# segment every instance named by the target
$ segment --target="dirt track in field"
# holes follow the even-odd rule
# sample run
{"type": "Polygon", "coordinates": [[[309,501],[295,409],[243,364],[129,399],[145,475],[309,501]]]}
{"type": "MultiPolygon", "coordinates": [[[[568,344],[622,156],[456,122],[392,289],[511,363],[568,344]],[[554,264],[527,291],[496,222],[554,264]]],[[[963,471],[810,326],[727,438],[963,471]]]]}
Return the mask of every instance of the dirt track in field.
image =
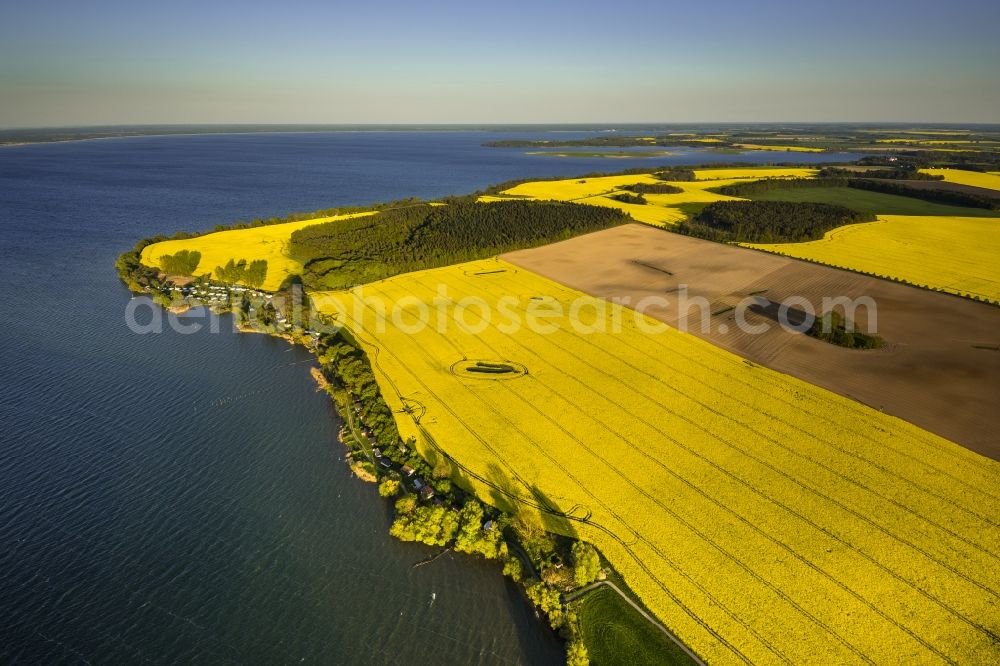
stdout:
{"type": "MultiPolygon", "coordinates": [[[[688,298],[704,297],[709,303],[709,331],[701,331],[697,308],[691,308],[686,330],[751,361],[794,376],[903,419],[985,455],[1000,460],[1000,308],[801,261],[688,237],[634,223],[538,248],[505,254],[502,259],[589,294],[606,298],[630,297],[632,304],[648,296],[667,297],[669,304],[643,310],[650,316],[678,327],[677,288],[687,284],[688,298]],[[887,343],[881,350],[850,350],[785,330],[766,317],[748,310],[744,320],[749,324],[769,323],[769,331],[756,335],[740,330],[733,307],[750,296],[780,303],[791,296],[806,297],[818,312],[822,297],[870,297],[877,305],[877,332],[887,343]]],[[[867,325],[867,312],[861,307],[854,316],[862,331],[867,325]]]]}

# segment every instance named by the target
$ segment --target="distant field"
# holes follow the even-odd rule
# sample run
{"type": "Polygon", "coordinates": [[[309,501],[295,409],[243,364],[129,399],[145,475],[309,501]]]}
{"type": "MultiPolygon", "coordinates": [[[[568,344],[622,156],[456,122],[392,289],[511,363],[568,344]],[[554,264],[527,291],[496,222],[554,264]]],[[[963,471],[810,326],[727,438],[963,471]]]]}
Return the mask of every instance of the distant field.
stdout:
{"type": "Polygon", "coordinates": [[[672,641],[640,615],[615,592],[607,588],[599,588],[587,594],[579,603],[578,615],[583,629],[583,639],[588,651],[592,666],[687,666],[695,662],[672,641]]]}
{"type": "MultiPolygon", "coordinates": [[[[742,167],[738,168],[719,168],[699,169],[695,171],[696,180],[754,179],[771,178],[810,178],[816,176],[819,169],[798,167],[742,167]]],[[[720,186],[717,182],[714,187],[720,186]]]]}
{"type": "Polygon", "coordinates": [[[1000,300],[1000,218],[880,215],[879,222],[847,226],[828,233],[824,239],[808,242],[749,246],[785,255],[878,275],[886,275],[949,292],[979,296],[992,301],[1000,300]]]}
{"type": "Polygon", "coordinates": [[[755,200],[823,203],[841,205],[855,210],[890,215],[939,216],[988,217],[1000,217],[1000,211],[939,204],[909,197],[893,195],[846,187],[817,187],[815,188],[793,188],[767,191],[751,196],[755,200]]]}
{"type": "Polygon", "coordinates": [[[970,186],[990,189],[1000,191],[1000,175],[992,173],[985,173],[961,170],[957,169],[921,169],[923,173],[943,176],[946,181],[970,186]]]}
{"type": "Polygon", "coordinates": [[[800,152],[825,152],[823,148],[801,146],[795,145],[763,145],[742,143],[734,144],[735,147],[747,150],[777,151],[800,152]]]}
{"type": "Polygon", "coordinates": [[[649,150],[645,151],[633,150],[634,151],[609,149],[608,150],[598,151],[532,151],[525,153],[529,155],[544,156],[568,158],[573,157],[577,158],[582,157],[611,158],[646,158],[663,157],[672,155],[671,151],[663,150],[649,150]]]}
{"type": "Polygon", "coordinates": [[[302,264],[287,253],[288,246],[292,232],[311,225],[375,214],[369,212],[322,218],[213,233],[190,239],[164,241],[146,247],[142,253],[142,263],[154,267],[159,267],[158,257],[175,253],[181,250],[197,250],[202,256],[195,275],[212,274],[216,266],[225,265],[230,259],[239,260],[263,259],[267,261],[267,273],[262,288],[271,291],[276,290],[288,275],[302,272],[302,264]]]}
{"type": "MultiPolygon", "coordinates": [[[[670,183],[684,189],[684,193],[660,195],[646,195],[647,205],[624,203],[610,197],[625,192],[627,186],[640,183],[655,184],[664,182],[650,175],[640,174],[636,175],[587,178],[550,181],[536,181],[520,184],[501,193],[507,197],[525,197],[540,200],[560,200],[616,208],[629,214],[638,221],[657,226],[671,226],[683,220],[686,214],[676,206],[694,202],[706,202],[732,198],[704,191],[711,185],[694,182],[678,182],[670,183]]],[[[495,199],[483,197],[480,201],[495,199]]]]}
{"type": "Polygon", "coordinates": [[[861,404],[759,366],[673,328],[650,334],[627,322],[620,333],[580,332],[565,315],[546,318],[556,331],[504,330],[509,316],[485,318],[478,306],[465,308],[463,326],[410,328],[419,321],[420,303],[436,313],[443,285],[451,305],[464,299],[514,297],[513,316],[580,305],[579,323],[600,327],[631,320],[631,313],[495,259],[398,276],[348,293],[316,294],[316,307],[340,316],[373,358],[378,380],[404,434],[418,437],[418,446],[433,461],[440,446],[460,466],[456,472],[485,500],[536,517],[549,529],[593,542],[663,622],[710,664],[809,662],[821,654],[825,663],[990,662],[996,659],[995,618],[1000,589],[994,576],[1000,551],[1000,464],[861,404]],[[501,381],[468,378],[450,370],[464,358],[514,362],[527,367],[527,375],[501,381]],[[408,303],[380,332],[371,298],[408,303]]]}
{"type": "Polygon", "coordinates": [[[931,139],[909,138],[887,138],[875,140],[878,143],[899,143],[921,145],[938,145],[973,146],[981,143],[990,144],[995,143],[988,141],[983,142],[964,139],[931,139]]]}
{"type": "Polygon", "coordinates": [[[734,198],[712,192],[707,189],[748,180],[779,177],[814,177],[817,169],[793,168],[750,167],[733,169],[708,169],[695,171],[696,181],[670,181],[683,192],[673,194],[645,194],[646,205],[616,201],[613,196],[626,192],[629,185],[641,183],[655,184],[664,182],[651,175],[645,174],[528,182],[520,184],[501,193],[501,197],[490,196],[482,197],[480,201],[495,201],[499,198],[512,197],[566,201],[617,208],[631,215],[635,220],[655,226],[673,226],[685,219],[691,207],[734,198]]]}

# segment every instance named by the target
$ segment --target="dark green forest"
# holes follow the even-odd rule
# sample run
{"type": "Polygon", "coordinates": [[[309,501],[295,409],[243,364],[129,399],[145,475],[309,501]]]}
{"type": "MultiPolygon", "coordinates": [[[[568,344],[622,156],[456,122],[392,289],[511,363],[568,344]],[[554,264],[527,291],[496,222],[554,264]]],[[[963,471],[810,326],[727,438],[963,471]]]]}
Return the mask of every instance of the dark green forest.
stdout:
{"type": "Polygon", "coordinates": [[[609,198],[625,203],[639,205],[644,205],[648,202],[642,194],[635,194],[627,192],[622,192],[613,195],[609,198]]]}
{"type": "Polygon", "coordinates": [[[846,224],[875,221],[875,214],[857,212],[844,207],[826,204],[771,201],[720,201],[708,205],[693,218],[680,224],[677,231],[685,234],[722,242],[750,242],[759,243],[796,242],[821,239],[826,232],[846,224]]]}
{"type": "Polygon", "coordinates": [[[630,185],[625,188],[637,194],[674,194],[684,192],[682,188],[664,182],[655,184],[643,183],[638,183],[630,185]]]}
{"type": "Polygon", "coordinates": [[[967,192],[957,191],[949,189],[926,189],[907,186],[904,182],[880,181],[861,179],[851,179],[848,183],[849,187],[900,196],[905,196],[940,204],[960,206],[993,210],[1000,210],[1000,199],[967,192]]]}
{"type": "Polygon", "coordinates": [[[833,167],[823,167],[817,175],[821,178],[859,178],[901,180],[916,180],[939,181],[943,180],[943,176],[924,173],[919,171],[914,167],[909,167],[885,169],[870,169],[863,171],[833,167]]]}
{"type": "Polygon", "coordinates": [[[381,279],[405,272],[448,265],[491,256],[516,249],[545,244],[633,221],[627,215],[615,209],[571,203],[514,200],[488,203],[457,201],[446,206],[421,205],[384,211],[378,215],[309,226],[292,234],[290,247],[293,255],[304,263],[303,283],[310,289],[340,289],[381,279]]]}
{"type": "Polygon", "coordinates": [[[1000,209],[1000,199],[975,193],[950,189],[944,186],[939,189],[935,186],[927,187],[908,186],[906,182],[892,179],[827,177],[814,179],[802,178],[787,179],[774,178],[744,183],[737,183],[712,189],[712,191],[730,196],[748,197],[774,190],[783,190],[795,188],[846,187],[892,195],[909,197],[938,204],[960,206],[993,210],[1000,209]]]}

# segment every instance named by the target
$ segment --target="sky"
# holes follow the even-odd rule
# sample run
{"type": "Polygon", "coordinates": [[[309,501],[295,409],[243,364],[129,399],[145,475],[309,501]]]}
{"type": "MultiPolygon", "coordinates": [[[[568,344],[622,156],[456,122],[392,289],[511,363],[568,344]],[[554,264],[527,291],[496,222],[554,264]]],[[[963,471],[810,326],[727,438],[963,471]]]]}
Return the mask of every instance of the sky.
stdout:
{"type": "Polygon", "coordinates": [[[732,1],[607,0],[475,2],[389,2],[378,0],[172,2],[31,0],[0,3],[0,127],[183,123],[517,123],[870,121],[1000,123],[1000,2],[956,0],[732,1]]]}

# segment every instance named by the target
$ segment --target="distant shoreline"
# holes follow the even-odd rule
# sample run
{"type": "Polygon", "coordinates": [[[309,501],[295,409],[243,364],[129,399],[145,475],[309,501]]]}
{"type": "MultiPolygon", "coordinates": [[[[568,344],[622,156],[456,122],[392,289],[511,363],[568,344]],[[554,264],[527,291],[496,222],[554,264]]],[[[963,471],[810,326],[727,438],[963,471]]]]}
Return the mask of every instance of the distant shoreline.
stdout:
{"type": "MultiPolygon", "coordinates": [[[[318,129],[316,130],[263,130],[229,131],[179,132],[157,132],[115,135],[87,136],[75,138],[62,138],[42,139],[30,141],[8,142],[0,141],[0,148],[18,147],[62,143],[69,143],[91,141],[163,137],[220,136],[272,135],[281,134],[301,134],[346,133],[405,131],[384,129],[374,130],[335,130],[331,129],[327,130],[318,129]]],[[[415,130],[411,131],[434,131],[432,130],[415,130]]]]}
{"type": "Polygon", "coordinates": [[[506,133],[564,133],[568,132],[613,134],[619,132],[672,132],[676,134],[678,130],[721,130],[810,127],[845,128],[875,128],[891,132],[905,129],[932,126],[943,128],[959,127],[982,132],[1000,131],[1000,125],[980,123],[967,124],[941,123],[877,123],[846,122],[840,123],[778,122],[728,122],[703,123],[688,122],[604,123],[516,123],[394,124],[263,124],[247,123],[243,124],[119,125],[97,125],[72,127],[0,128],[0,148],[42,144],[96,140],[162,136],[337,133],[413,132],[452,132],[471,131],[506,133]]]}

